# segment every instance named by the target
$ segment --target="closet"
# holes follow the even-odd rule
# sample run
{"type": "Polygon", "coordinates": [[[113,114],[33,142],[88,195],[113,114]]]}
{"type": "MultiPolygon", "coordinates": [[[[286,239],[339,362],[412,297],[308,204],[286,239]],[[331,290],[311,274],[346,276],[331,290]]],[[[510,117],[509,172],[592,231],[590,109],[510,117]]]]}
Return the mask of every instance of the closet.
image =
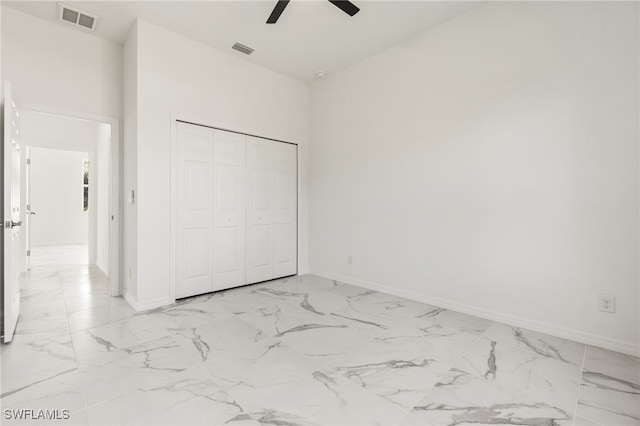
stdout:
{"type": "Polygon", "coordinates": [[[180,122],[176,122],[176,141],[174,154],[175,264],[175,297],[181,298],[297,274],[297,145],[180,122]]]}

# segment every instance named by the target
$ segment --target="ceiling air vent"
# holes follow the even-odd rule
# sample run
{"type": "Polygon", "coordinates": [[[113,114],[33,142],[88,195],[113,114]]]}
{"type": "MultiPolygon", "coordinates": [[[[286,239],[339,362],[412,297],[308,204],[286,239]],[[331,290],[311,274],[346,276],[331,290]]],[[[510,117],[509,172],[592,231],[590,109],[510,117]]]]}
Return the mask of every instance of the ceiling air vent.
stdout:
{"type": "Polygon", "coordinates": [[[234,49],[238,51],[246,54],[249,55],[253,52],[254,52],[254,49],[251,48],[242,44],[236,42],[232,47],[234,49]]]}
{"type": "Polygon", "coordinates": [[[99,18],[97,16],[89,14],[80,10],[58,2],[58,19],[96,32],[97,23],[99,18]]]}

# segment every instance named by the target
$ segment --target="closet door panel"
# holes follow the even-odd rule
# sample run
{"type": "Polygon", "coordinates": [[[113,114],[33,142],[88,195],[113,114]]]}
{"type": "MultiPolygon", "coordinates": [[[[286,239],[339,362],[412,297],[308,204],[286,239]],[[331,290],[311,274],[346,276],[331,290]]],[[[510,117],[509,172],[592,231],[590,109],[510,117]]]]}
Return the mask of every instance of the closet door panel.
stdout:
{"type": "Polygon", "coordinates": [[[246,165],[246,136],[219,130],[214,130],[214,190],[213,194],[214,202],[213,214],[214,228],[214,266],[213,291],[245,284],[245,250],[246,238],[245,234],[246,218],[245,187],[246,165]]]}
{"type": "Polygon", "coordinates": [[[291,275],[297,273],[297,146],[283,143],[275,143],[273,147],[275,160],[273,173],[274,179],[273,197],[274,201],[274,245],[273,249],[274,261],[274,275],[277,277],[291,275]]]}
{"type": "Polygon", "coordinates": [[[273,241],[273,213],[272,198],[274,153],[272,147],[268,141],[253,137],[247,137],[247,245],[246,249],[247,259],[246,265],[247,283],[253,283],[274,278],[273,269],[273,257],[272,253],[273,241]]]}
{"type": "Polygon", "coordinates": [[[179,298],[204,293],[211,291],[213,250],[212,243],[212,179],[213,129],[181,123],[177,123],[176,168],[176,247],[176,297],[179,298]]]}
{"type": "Polygon", "coordinates": [[[247,137],[247,169],[248,175],[247,196],[247,282],[252,283],[295,274],[297,270],[297,146],[253,137],[247,137]]]}

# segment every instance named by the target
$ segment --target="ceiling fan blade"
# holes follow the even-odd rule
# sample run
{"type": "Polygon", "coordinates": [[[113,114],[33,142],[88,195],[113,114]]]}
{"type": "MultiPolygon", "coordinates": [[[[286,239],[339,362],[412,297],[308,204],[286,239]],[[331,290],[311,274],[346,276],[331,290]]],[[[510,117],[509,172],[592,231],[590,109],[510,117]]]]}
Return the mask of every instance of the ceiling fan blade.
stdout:
{"type": "Polygon", "coordinates": [[[329,0],[332,4],[339,8],[346,13],[351,16],[353,16],[358,13],[360,9],[348,0],[329,0]]]}
{"type": "Polygon", "coordinates": [[[286,7],[289,2],[289,0],[278,0],[278,1],[267,21],[266,23],[269,24],[275,24],[286,7]]]}

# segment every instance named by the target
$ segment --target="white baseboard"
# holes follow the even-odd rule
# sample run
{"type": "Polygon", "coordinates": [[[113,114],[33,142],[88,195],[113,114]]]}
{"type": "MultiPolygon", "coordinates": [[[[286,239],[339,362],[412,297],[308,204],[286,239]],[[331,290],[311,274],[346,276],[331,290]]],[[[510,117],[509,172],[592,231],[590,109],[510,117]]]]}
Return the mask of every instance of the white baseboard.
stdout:
{"type": "Polygon", "coordinates": [[[311,273],[308,267],[300,267],[296,275],[304,275],[309,274],[311,273]]]}
{"type": "Polygon", "coordinates": [[[310,268],[310,273],[315,275],[345,283],[359,286],[367,289],[374,290],[443,308],[518,327],[602,348],[635,356],[640,356],[640,345],[633,343],[563,327],[526,318],[502,313],[459,303],[454,301],[431,297],[427,295],[410,291],[387,286],[381,284],[310,268]]]}
{"type": "Polygon", "coordinates": [[[168,305],[175,303],[175,300],[168,298],[160,298],[148,301],[143,302],[139,302],[134,299],[129,293],[124,293],[124,298],[133,309],[138,312],[145,311],[168,305]]]}

